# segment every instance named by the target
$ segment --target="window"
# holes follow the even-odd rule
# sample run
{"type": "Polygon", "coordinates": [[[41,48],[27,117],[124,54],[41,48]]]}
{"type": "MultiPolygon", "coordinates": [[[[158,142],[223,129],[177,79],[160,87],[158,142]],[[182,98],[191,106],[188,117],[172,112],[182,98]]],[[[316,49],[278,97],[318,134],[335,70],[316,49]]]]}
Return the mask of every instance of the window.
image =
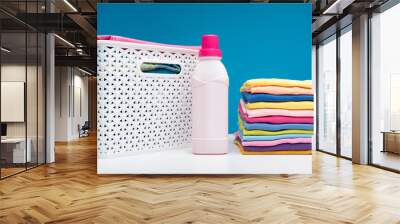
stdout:
{"type": "Polygon", "coordinates": [[[399,4],[381,13],[375,14],[371,19],[371,52],[372,68],[371,75],[370,120],[370,135],[372,143],[370,157],[372,164],[381,166],[400,171],[400,101],[398,97],[400,94],[400,65],[399,61],[400,43],[400,32],[398,28],[398,21],[400,21],[400,4],[399,4]]]}
{"type": "Polygon", "coordinates": [[[319,44],[317,61],[318,67],[318,76],[317,115],[318,122],[317,133],[317,142],[318,150],[338,155],[342,157],[351,159],[352,155],[352,26],[350,25],[337,32],[339,36],[334,35],[319,44]]]}
{"type": "Polygon", "coordinates": [[[340,155],[348,158],[352,158],[352,35],[351,26],[348,27],[341,31],[340,42],[340,89],[340,94],[339,92],[340,100],[340,155]]]}
{"type": "Polygon", "coordinates": [[[336,67],[336,36],[334,35],[319,45],[317,52],[318,56],[318,106],[318,144],[318,149],[324,151],[331,153],[336,153],[336,94],[337,96],[336,87],[336,78],[337,74],[336,67]]]}
{"type": "MultiPolygon", "coordinates": [[[[0,66],[1,96],[0,100],[1,122],[1,127],[2,137],[0,147],[0,178],[4,178],[37,166],[41,164],[45,163],[45,59],[45,35],[41,32],[8,14],[0,12],[0,45],[1,49],[0,66]]],[[[11,9],[15,9],[19,16],[23,16],[27,13],[42,13],[44,2],[42,1],[19,2],[11,1],[4,2],[0,0],[0,7],[7,6],[11,9]]]]}

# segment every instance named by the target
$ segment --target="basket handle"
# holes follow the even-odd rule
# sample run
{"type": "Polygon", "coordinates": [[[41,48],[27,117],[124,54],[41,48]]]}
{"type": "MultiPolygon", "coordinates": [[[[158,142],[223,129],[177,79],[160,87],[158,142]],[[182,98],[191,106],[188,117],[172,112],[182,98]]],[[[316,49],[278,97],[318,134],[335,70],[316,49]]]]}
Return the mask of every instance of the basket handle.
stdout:
{"type": "Polygon", "coordinates": [[[137,71],[141,77],[146,78],[178,78],[182,73],[183,67],[181,63],[176,61],[167,61],[169,62],[163,61],[165,62],[150,60],[143,60],[139,62],[137,71]]]}

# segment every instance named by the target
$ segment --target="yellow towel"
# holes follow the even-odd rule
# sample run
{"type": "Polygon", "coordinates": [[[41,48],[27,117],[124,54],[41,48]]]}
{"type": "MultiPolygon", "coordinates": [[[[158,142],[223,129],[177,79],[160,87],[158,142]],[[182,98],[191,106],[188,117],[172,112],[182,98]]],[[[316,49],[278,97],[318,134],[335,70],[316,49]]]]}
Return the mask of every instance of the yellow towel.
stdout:
{"type": "Polygon", "coordinates": [[[311,155],[312,153],[311,149],[309,150],[302,150],[284,151],[277,151],[263,152],[245,151],[242,146],[238,141],[235,141],[235,143],[238,147],[240,151],[241,154],[246,155],[311,155]]]}
{"type": "Polygon", "coordinates": [[[297,110],[313,110],[314,106],[314,103],[310,101],[301,101],[297,102],[264,102],[246,103],[245,105],[247,110],[248,109],[278,109],[297,110]]]}
{"type": "Polygon", "coordinates": [[[310,80],[303,80],[305,81],[298,80],[278,79],[253,79],[246,81],[241,88],[241,92],[242,91],[249,88],[261,86],[272,86],[291,87],[300,87],[310,89],[312,89],[312,81],[310,80]]]}
{"type": "Polygon", "coordinates": [[[247,135],[266,136],[270,136],[288,134],[313,134],[313,130],[299,130],[295,129],[276,131],[257,130],[248,130],[244,128],[242,121],[239,117],[238,119],[239,123],[239,129],[242,131],[243,135],[247,135]]]}

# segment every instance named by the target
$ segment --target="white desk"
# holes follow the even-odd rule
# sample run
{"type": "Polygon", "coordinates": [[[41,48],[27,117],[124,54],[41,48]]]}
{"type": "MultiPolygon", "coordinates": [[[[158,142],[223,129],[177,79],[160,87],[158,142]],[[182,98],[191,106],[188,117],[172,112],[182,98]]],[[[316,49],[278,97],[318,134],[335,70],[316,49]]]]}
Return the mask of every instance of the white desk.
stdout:
{"type": "Polygon", "coordinates": [[[98,158],[97,163],[97,173],[100,174],[312,174],[312,155],[242,155],[233,143],[233,136],[230,136],[229,153],[224,155],[193,155],[190,148],[155,152],[118,158],[102,159],[98,158]]]}
{"type": "Polygon", "coordinates": [[[14,147],[12,148],[13,154],[12,152],[13,158],[12,162],[15,163],[20,163],[31,162],[31,145],[32,143],[30,138],[27,138],[27,142],[26,153],[25,150],[25,138],[4,138],[6,139],[1,139],[1,144],[3,145],[10,146],[14,147]]]}

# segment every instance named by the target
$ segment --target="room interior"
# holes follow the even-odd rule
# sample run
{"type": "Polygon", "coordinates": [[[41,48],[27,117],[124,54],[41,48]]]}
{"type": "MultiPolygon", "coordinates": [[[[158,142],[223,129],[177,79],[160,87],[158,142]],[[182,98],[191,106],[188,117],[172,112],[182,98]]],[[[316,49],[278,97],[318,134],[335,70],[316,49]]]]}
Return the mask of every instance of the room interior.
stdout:
{"type": "Polygon", "coordinates": [[[45,106],[44,99],[45,95],[44,58],[44,35],[31,30],[26,32],[15,31],[1,34],[1,43],[9,50],[1,52],[1,114],[2,137],[1,142],[1,169],[2,177],[6,177],[37,166],[44,163],[45,148],[45,118],[44,110],[45,106]]]}
{"type": "MultiPolygon", "coordinates": [[[[265,4],[284,3],[292,4],[307,3],[313,4],[312,31],[313,78],[317,101],[312,163],[313,175],[175,175],[98,175],[96,169],[97,149],[96,128],[97,123],[96,32],[97,26],[96,3],[171,2],[160,0],[149,1],[85,0],[2,0],[0,4],[0,108],[1,132],[0,159],[0,222],[13,223],[32,221],[37,223],[69,221],[75,223],[92,220],[102,223],[122,222],[128,220],[145,223],[183,223],[215,221],[221,223],[280,222],[302,223],[398,223],[400,203],[396,198],[400,197],[400,184],[398,176],[400,172],[400,102],[397,98],[400,92],[399,38],[400,4],[397,0],[321,0],[291,0],[287,1],[271,0],[265,4]],[[365,71],[359,72],[362,63],[356,63],[366,51],[365,71]],[[356,87],[364,87],[365,102],[360,100],[356,87]],[[365,135],[354,136],[355,129],[363,129],[365,135]],[[354,114],[364,110],[359,123],[354,114]],[[364,74],[367,80],[356,78],[355,73],[364,74]],[[366,41],[363,46],[359,41],[364,36],[366,41]],[[362,154],[353,148],[363,148],[362,154]],[[361,109],[353,105],[365,105],[361,109]],[[82,130],[88,121],[88,129],[82,130]]],[[[244,0],[223,2],[261,2],[244,0]]]]}

